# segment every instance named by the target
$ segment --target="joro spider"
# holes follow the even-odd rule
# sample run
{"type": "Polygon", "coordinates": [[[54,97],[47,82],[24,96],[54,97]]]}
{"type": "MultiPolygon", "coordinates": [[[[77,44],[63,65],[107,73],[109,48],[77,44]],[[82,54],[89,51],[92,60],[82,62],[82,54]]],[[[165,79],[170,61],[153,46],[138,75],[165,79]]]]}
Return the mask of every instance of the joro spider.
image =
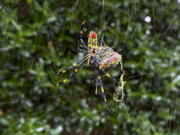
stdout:
{"type": "Polygon", "coordinates": [[[57,83],[53,82],[49,74],[48,73],[48,78],[51,83],[56,86],[60,86],[61,85],[69,82],[70,80],[83,64],[87,61],[87,64],[95,68],[96,78],[96,87],[95,94],[97,94],[99,92],[102,96],[105,102],[106,102],[106,98],[103,85],[102,78],[104,76],[105,76],[114,81],[116,80],[114,78],[110,76],[110,74],[105,71],[105,69],[113,67],[113,68],[117,66],[119,63],[122,64],[122,59],[121,55],[116,52],[111,48],[103,43],[103,36],[100,41],[99,39],[98,41],[97,33],[93,31],[90,31],[88,37],[88,41],[87,45],[83,40],[83,26],[85,22],[84,21],[81,25],[80,38],[80,47],[78,48],[78,52],[79,51],[85,52],[83,59],[69,67],[65,69],[58,71],[54,70],[57,75],[59,76],[69,71],[73,71],[72,72],[68,78],[66,78],[60,82],[57,83]]]}

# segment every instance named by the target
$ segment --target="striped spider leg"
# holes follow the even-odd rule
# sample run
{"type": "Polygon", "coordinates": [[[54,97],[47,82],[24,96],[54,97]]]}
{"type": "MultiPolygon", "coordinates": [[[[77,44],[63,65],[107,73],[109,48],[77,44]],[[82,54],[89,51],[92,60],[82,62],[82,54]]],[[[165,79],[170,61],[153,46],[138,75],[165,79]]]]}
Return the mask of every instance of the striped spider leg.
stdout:
{"type": "Polygon", "coordinates": [[[52,81],[52,79],[50,75],[51,74],[48,74],[48,78],[51,83],[52,84],[56,86],[60,86],[61,85],[69,82],[75,74],[76,73],[78,72],[80,67],[82,67],[85,62],[88,58],[88,55],[86,56],[81,60],[79,62],[75,63],[71,66],[60,71],[57,71],[52,64],[52,68],[53,70],[58,76],[62,76],[60,75],[64,74],[68,72],[72,72],[71,73],[69,77],[64,79],[61,81],[56,83],[52,81]]]}

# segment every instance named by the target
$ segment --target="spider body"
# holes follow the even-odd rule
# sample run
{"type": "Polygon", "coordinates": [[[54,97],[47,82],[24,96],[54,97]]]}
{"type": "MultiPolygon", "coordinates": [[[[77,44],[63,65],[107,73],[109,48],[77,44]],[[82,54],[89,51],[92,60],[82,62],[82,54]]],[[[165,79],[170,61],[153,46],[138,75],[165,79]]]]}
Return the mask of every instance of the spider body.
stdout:
{"type": "MultiPolygon", "coordinates": [[[[103,83],[102,81],[102,77],[106,76],[114,81],[115,79],[110,76],[105,70],[105,69],[113,67],[115,67],[120,63],[122,59],[121,55],[116,52],[111,48],[108,46],[104,45],[103,41],[103,37],[100,42],[99,44],[97,33],[91,30],[88,36],[88,41],[87,46],[84,42],[82,37],[83,31],[83,30],[81,30],[80,35],[80,48],[77,49],[80,51],[85,52],[84,58],[80,61],[79,62],[74,64],[70,67],[65,69],[58,72],[57,71],[55,72],[59,75],[67,73],[67,71],[72,71],[69,78],[67,78],[60,82],[56,83],[53,82],[49,75],[48,75],[50,82],[51,82],[55,85],[60,85],[69,82],[69,81],[72,77],[87,60],[87,64],[92,66],[95,67],[96,80],[95,81],[96,89],[95,93],[97,94],[98,92],[98,90],[104,99],[104,101],[106,101],[106,97],[104,91],[103,83]]],[[[82,27],[80,28],[82,29],[82,27]]]]}
{"type": "Polygon", "coordinates": [[[121,55],[116,52],[111,48],[107,46],[98,46],[98,41],[96,32],[92,31],[89,33],[88,40],[88,49],[89,55],[88,64],[99,67],[99,68],[103,68],[103,69],[111,67],[115,67],[121,60],[121,55]]]}

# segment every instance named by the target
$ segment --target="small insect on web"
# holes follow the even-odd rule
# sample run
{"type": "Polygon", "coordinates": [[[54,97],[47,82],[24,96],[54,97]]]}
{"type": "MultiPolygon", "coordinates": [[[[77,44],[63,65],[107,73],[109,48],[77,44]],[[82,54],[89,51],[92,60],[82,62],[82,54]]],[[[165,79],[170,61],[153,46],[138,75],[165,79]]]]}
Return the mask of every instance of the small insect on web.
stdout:
{"type": "Polygon", "coordinates": [[[124,81],[123,79],[124,75],[124,71],[122,65],[122,56],[116,52],[111,48],[103,43],[103,38],[100,40],[98,40],[97,33],[93,31],[90,31],[88,37],[88,42],[86,45],[83,39],[83,26],[85,23],[84,21],[81,25],[80,38],[80,45],[78,49],[78,51],[85,52],[83,59],[69,67],[63,70],[58,71],[54,70],[57,75],[59,76],[64,74],[68,72],[71,72],[70,76],[61,81],[57,82],[53,82],[52,79],[48,73],[48,75],[49,81],[54,85],[59,86],[63,84],[68,83],[70,80],[84,63],[87,61],[87,64],[95,69],[96,77],[95,82],[96,80],[96,87],[95,94],[100,93],[105,101],[106,101],[106,97],[105,92],[103,85],[102,77],[106,76],[108,78],[114,81],[117,81],[108,73],[107,73],[106,69],[113,68],[117,66],[119,63],[121,66],[121,71],[123,72],[121,76],[120,77],[119,85],[117,89],[116,88],[116,92],[114,95],[114,99],[119,102],[118,97],[120,94],[121,93],[122,98],[120,99],[123,99],[124,95],[123,91],[125,82],[124,81]]]}

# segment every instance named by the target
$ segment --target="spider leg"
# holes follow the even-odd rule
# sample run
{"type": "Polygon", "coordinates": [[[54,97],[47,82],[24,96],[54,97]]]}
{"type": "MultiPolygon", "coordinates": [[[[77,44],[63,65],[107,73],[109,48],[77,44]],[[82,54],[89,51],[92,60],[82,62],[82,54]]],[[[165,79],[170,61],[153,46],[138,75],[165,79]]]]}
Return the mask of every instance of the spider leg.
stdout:
{"type": "Polygon", "coordinates": [[[77,51],[82,52],[88,53],[88,51],[81,48],[77,48],[77,51]]]}
{"type": "Polygon", "coordinates": [[[73,65],[67,68],[65,68],[65,69],[58,72],[56,73],[59,75],[63,74],[71,70],[78,68],[79,66],[80,65],[85,62],[86,58],[87,60],[89,56],[87,55],[86,54],[85,58],[84,58],[78,62],[73,64],[73,65]]]}
{"type": "Polygon", "coordinates": [[[51,64],[51,68],[53,69],[54,73],[57,73],[58,71],[53,62],[51,64]]]}
{"type": "Polygon", "coordinates": [[[83,32],[84,34],[83,30],[83,26],[86,22],[87,21],[83,21],[81,24],[80,39],[80,43],[81,41],[80,47],[86,47],[88,46],[84,43],[83,38],[83,32]]]}
{"type": "Polygon", "coordinates": [[[78,73],[79,68],[85,63],[86,59],[88,59],[88,54],[86,57],[81,60],[77,63],[74,63],[72,66],[61,71],[57,72],[57,75],[61,75],[67,72],[72,70],[72,72],[68,78],[66,78],[60,82],[58,83],[54,83],[52,80],[50,75],[48,73],[48,78],[51,83],[56,86],[58,86],[66,83],[70,81],[70,80],[74,75],[77,71],[78,73]]]}
{"type": "Polygon", "coordinates": [[[103,83],[101,79],[101,75],[99,74],[99,70],[96,70],[96,84],[95,82],[96,86],[95,94],[99,93],[98,92],[98,88],[100,88],[100,91],[103,98],[106,103],[106,97],[104,91],[103,83]]]}
{"type": "Polygon", "coordinates": [[[104,91],[103,83],[101,79],[101,76],[99,76],[100,85],[100,89],[105,102],[106,102],[106,97],[104,91]]]}
{"type": "Polygon", "coordinates": [[[49,73],[48,74],[48,79],[51,84],[55,86],[56,86],[56,83],[53,82],[51,77],[49,73]]]}
{"type": "MultiPolygon", "coordinates": [[[[58,74],[58,71],[53,62],[51,63],[51,67],[54,73],[57,74],[58,74]]],[[[48,74],[48,79],[51,84],[56,85],[52,80],[52,79],[49,73],[48,74]]]]}
{"type": "Polygon", "coordinates": [[[82,67],[82,66],[85,62],[86,59],[80,63],[72,68],[71,67],[72,72],[68,78],[66,78],[62,81],[58,83],[58,86],[62,85],[71,81],[72,78],[75,74],[76,73],[78,72],[80,67],[82,67]]]}
{"type": "Polygon", "coordinates": [[[101,94],[105,102],[106,102],[106,97],[104,91],[103,83],[101,79],[101,77],[102,76],[98,75],[98,79],[100,87],[101,94]]]}
{"type": "Polygon", "coordinates": [[[116,82],[116,79],[113,77],[103,69],[100,69],[104,76],[105,76],[114,82],[116,82]]]}
{"type": "Polygon", "coordinates": [[[96,83],[95,81],[96,88],[95,93],[97,96],[99,83],[98,75],[99,77],[99,72],[100,71],[96,70],[96,81],[95,79],[96,83]]]}
{"type": "Polygon", "coordinates": [[[83,37],[80,37],[80,41],[81,41],[80,47],[85,47],[87,46],[84,42],[82,38],[83,37]],[[84,46],[82,46],[82,45],[83,45],[84,46]]]}

